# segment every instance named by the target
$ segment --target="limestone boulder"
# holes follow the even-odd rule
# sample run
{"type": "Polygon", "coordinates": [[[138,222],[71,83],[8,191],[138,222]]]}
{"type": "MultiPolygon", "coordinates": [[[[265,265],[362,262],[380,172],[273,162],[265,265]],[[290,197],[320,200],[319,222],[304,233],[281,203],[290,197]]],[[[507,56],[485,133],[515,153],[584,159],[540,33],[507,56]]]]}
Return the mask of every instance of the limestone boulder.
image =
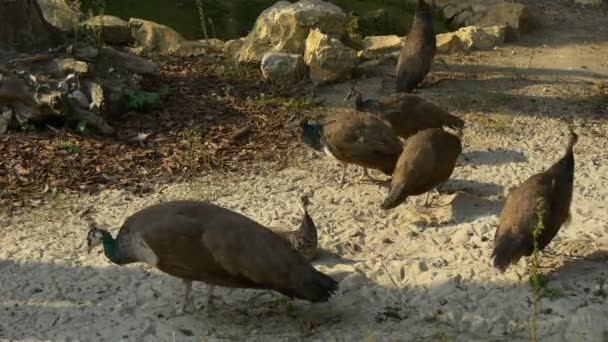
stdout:
{"type": "Polygon", "coordinates": [[[481,27],[487,26],[502,25],[506,25],[505,39],[512,40],[519,38],[521,34],[527,32],[530,26],[530,16],[527,7],[519,3],[502,1],[488,9],[487,14],[474,24],[481,27]]]}
{"type": "Polygon", "coordinates": [[[444,33],[436,35],[436,43],[437,51],[441,53],[449,53],[461,50],[462,46],[461,42],[459,38],[455,32],[447,32],[449,33],[444,33]]]}
{"type": "Polygon", "coordinates": [[[129,27],[128,22],[118,17],[107,15],[102,15],[93,17],[85,21],[82,25],[91,31],[100,34],[101,39],[106,43],[111,44],[122,44],[131,43],[133,40],[129,27]]]}
{"type": "Polygon", "coordinates": [[[266,54],[263,58],[261,64],[261,68],[264,78],[276,82],[294,82],[303,79],[306,75],[306,67],[302,55],[285,53],[276,53],[272,52],[266,54]]]}
{"type": "Polygon", "coordinates": [[[383,36],[369,36],[363,39],[363,48],[358,54],[359,58],[365,60],[369,60],[377,58],[388,53],[391,53],[395,51],[400,51],[403,43],[404,38],[396,35],[387,35],[383,36]]]}
{"type": "Polygon", "coordinates": [[[469,27],[464,27],[453,33],[460,41],[460,45],[463,50],[469,50],[473,49],[482,50],[488,50],[502,44],[504,40],[506,30],[506,26],[494,26],[482,28],[475,26],[467,26],[469,27]]]}
{"type": "Polygon", "coordinates": [[[357,65],[355,69],[355,74],[360,77],[363,76],[365,77],[382,75],[383,70],[382,69],[382,63],[383,61],[379,59],[371,60],[362,62],[357,65]]]}
{"type": "Polygon", "coordinates": [[[240,39],[236,39],[225,41],[223,49],[224,57],[231,60],[235,60],[238,59],[238,54],[244,44],[245,38],[238,38],[240,39]]]}
{"type": "Polygon", "coordinates": [[[6,133],[10,127],[14,116],[13,109],[7,106],[0,106],[0,136],[6,133]]]}
{"type": "Polygon", "coordinates": [[[345,34],[346,15],[342,9],[328,2],[321,0],[302,0],[294,3],[283,1],[278,2],[261,13],[258,17],[253,28],[246,38],[238,56],[240,62],[260,62],[267,52],[282,52],[303,54],[307,38],[311,29],[318,29],[330,37],[340,39],[345,34]]]}
{"type": "Polygon", "coordinates": [[[211,39],[207,39],[199,40],[199,41],[205,50],[210,53],[218,54],[222,54],[224,51],[225,42],[222,40],[214,38],[209,38],[211,39]]]}
{"type": "Polygon", "coordinates": [[[63,32],[71,32],[76,28],[83,15],[69,7],[67,3],[63,0],[36,0],[46,21],[53,26],[63,32]]]}
{"type": "Polygon", "coordinates": [[[599,6],[602,4],[603,0],[574,0],[575,5],[576,4],[579,4],[585,6],[589,6],[594,7],[599,6]]]}
{"type": "Polygon", "coordinates": [[[311,80],[315,83],[324,83],[342,80],[350,78],[358,60],[356,51],[346,46],[337,39],[323,33],[318,29],[312,29],[306,40],[304,59],[309,68],[311,80]]]}
{"type": "Polygon", "coordinates": [[[130,18],[128,25],[133,38],[144,50],[153,51],[165,54],[186,55],[199,55],[206,54],[205,43],[198,41],[192,41],[186,40],[177,32],[168,26],[145,20],[136,18],[130,18]]]}
{"type": "Polygon", "coordinates": [[[101,57],[106,61],[108,65],[111,65],[118,69],[124,69],[129,72],[141,75],[158,75],[159,71],[158,65],[150,61],[138,56],[115,49],[111,47],[102,47],[99,52],[101,57]]]}

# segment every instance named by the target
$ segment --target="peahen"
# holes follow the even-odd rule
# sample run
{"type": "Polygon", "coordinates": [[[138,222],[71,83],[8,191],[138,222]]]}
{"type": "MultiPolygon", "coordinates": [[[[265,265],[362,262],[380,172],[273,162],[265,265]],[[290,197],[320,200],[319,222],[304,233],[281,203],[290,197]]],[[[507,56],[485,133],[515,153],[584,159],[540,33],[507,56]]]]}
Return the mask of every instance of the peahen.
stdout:
{"type": "Polygon", "coordinates": [[[534,242],[533,233],[535,228],[539,227],[540,231],[537,237],[537,250],[542,251],[557,234],[560,228],[569,217],[573,189],[574,171],[575,165],[574,161],[573,148],[579,138],[570,126],[570,135],[565,154],[553,165],[543,172],[531,176],[512,192],[507,199],[500,218],[500,222],[495,234],[495,244],[492,254],[494,267],[504,273],[509,266],[516,263],[524,256],[530,256],[534,249],[534,242]],[[539,216],[543,218],[539,226],[539,216]]]}
{"type": "Polygon", "coordinates": [[[363,95],[353,87],[343,101],[350,107],[360,111],[364,111],[374,113],[378,115],[383,119],[389,122],[396,135],[403,139],[406,139],[418,132],[425,129],[434,128],[443,128],[445,127],[457,130],[461,136],[465,126],[465,122],[460,118],[452,114],[435,104],[417,95],[403,93],[386,96],[382,96],[377,99],[369,99],[363,100],[363,95]]]}
{"type": "Polygon", "coordinates": [[[420,195],[426,193],[425,205],[428,205],[428,192],[441,185],[449,179],[455,167],[456,161],[462,150],[461,142],[457,136],[441,129],[433,128],[420,131],[407,140],[403,153],[400,157],[391,181],[389,193],[381,206],[385,210],[394,208],[401,204],[410,196],[420,195]]]}
{"type": "Polygon", "coordinates": [[[373,114],[349,109],[340,109],[335,111],[333,115],[321,123],[302,122],[303,142],[318,151],[322,151],[341,162],[343,168],[340,180],[340,186],[345,183],[347,164],[355,164],[364,168],[363,176],[370,178],[367,169],[377,169],[388,175],[392,174],[403,148],[398,138],[393,132],[391,128],[385,121],[373,114]]]}
{"type": "Polygon", "coordinates": [[[128,217],[115,238],[107,231],[94,227],[87,234],[88,253],[96,246],[102,245],[106,257],[112,262],[119,265],[142,262],[183,280],[185,288],[184,312],[191,303],[190,293],[193,281],[201,281],[210,284],[208,301],[211,305],[214,286],[273,290],[292,298],[297,298],[313,302],[325,302],[338,288],[338,282],[315,269],[306,258],[297,251],[284,239],[265,227],[241,214],[208,202],[181,200],[156,204],[143,209],[128,217]]]}
{"type": "Polygon", "coordinates": [[[433,27],[431,8],[426,4],[425,0],[418,0],[418,6],[415,13],[414,21],[410,30],[406,37],[401,50],[396,69],[397,79],[396,92],[405,92],[410,93],[422,82],[430,70],[436,50],[436,39],[433,27]]]}

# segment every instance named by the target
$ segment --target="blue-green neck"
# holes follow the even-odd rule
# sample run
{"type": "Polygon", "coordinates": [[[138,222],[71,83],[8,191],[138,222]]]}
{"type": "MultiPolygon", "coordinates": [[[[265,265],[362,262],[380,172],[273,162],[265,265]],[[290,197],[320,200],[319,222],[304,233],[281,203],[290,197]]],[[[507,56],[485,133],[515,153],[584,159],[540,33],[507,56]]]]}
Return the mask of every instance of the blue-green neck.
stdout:
{"type": "Polygon", "coordinates": [[[110,236],[106,236],[103,241],[103,245],[104,251],[105,256],[111,261],[118,264],[118,259],[116,253],[116,240],[110,236]]]}

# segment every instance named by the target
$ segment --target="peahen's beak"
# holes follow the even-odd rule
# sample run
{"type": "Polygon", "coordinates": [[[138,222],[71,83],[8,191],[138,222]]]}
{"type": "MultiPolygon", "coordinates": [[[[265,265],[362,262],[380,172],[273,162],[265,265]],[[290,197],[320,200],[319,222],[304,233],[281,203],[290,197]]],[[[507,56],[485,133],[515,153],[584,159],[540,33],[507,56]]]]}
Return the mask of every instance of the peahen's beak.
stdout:
{"type": "Polygon", "coordinates": [[[93,248],[91,245],[87,245],[87,254],[90,254],[93,248]]]}

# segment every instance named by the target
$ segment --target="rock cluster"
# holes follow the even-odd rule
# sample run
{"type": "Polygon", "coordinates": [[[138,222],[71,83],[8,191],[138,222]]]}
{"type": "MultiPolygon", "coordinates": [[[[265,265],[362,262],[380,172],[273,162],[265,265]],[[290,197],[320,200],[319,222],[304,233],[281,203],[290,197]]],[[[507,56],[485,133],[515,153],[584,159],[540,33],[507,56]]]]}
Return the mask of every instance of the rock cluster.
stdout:
{"type": "MultiPolygon", "coordinates": [[[[372,74],[382,61],[392,59],[400,51],[404,38],[396,35],[365,37],[362,41],[362,48],[357,51],[343,43],[346,27],[346,13],[331,3],[320,0],[302,0],[295,3],[280,1],[260,14],[252,30],[246,38],[225,42],[224,53],[227,58],[244,62],[262,62],[263,75],[274,80],[280,79],[289,80],[299,79],[302,73],[301,66],[294,54],[301,55],[308,69],[308,74],[313,83],[321,83],[339,81],[350,78],[353,73],[361,75],[372,74]]],[[[435,4],[449,20],[459,25],[468,24],[457,31],[438,35],[437,40],[438,51],[446,53],[476,49],[483,50],[491,49],[502,44],[510,37],[517,37],[527,24],[528,14],[524,6],[513,2],[482,0],[460,1],[436,0],[435,4]]]]}
{"type": "Polygon", "coordinates": [[[44,55],[9,60],[7,70],[0,71],[0,135],[13,126],[25,127],[59,121],[70,121],[79,123],[83,127],[88,127],[103,134],[113,134],[116,130],[106,122],[105,118],[118,116],[126,110],[126,97],[128,90],[137,88],[140,75],[158,75],[158,68],[156,64],[140,57],[107,46],[103,47],[88,46],[73,52],[69,47],[44,55]],[[101,67],[101,65],[113,67],[101,67]]]}
{"type": "Polygon", "coordinates": [[[506,39],[508,40],[517,38],[529,29],[530,17],[527,8],[522,4],[510,1],[498,0],[435,0],[434,4],[439,9],[446,20],[447,20],[456,28],[464,26],[476,26],[481,27],[499,25],[504,25],[506,28],[506,39]]]}

